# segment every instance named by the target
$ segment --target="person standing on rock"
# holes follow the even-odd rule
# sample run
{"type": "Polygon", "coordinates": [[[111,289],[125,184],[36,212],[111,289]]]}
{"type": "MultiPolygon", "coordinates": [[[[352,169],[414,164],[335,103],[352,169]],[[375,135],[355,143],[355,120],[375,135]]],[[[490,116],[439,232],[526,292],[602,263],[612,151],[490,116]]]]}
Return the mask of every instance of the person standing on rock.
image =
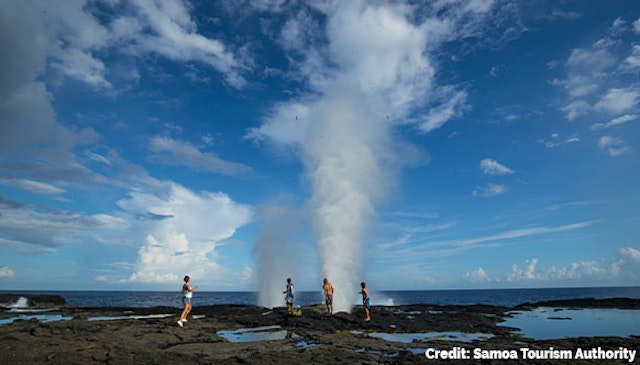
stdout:
{"type": "Polygon", "coordinates": [[[294,286],[291,280],[291,278],[288,278],[287,281],[286,289],[283,293],[285,294],[285,299],[287,306],[288,313],[292,313],[293,309],[294,291],[294,286]]]}
{"type": "Polygon", "coordinates": [[[200,285],[196,285],[195,287],[190,287],[190,281],[191,279],[189,275],[184,276],[184,283],[182,287],[182,299],[184,308],[179,320],[177,322],[178,326],[183,327],[183,323],[187,321],[187,315],[191,312],[192,308],[191,300],[192,298],[192,293],[200,287],[200,285]]]}
{"type": "Polygon", "coordinates": [[[371,320],[370,317],[370,297],[369,297],[365,282],[362,282],[361,285],[362,290],[361,291],[363,303],[363,308],[365,312],[366,316],[365,322],[366,321],[367,322],[371,320]]]}
{"type": "Polygon", "coordinates": [[[325,302],[327,309],[328,315],[332,316],[333,312],[333,303],[332,305],[334,289],[332,285],[328,280],[327,278],[324,278],[323,283],[323,289],[325,297],[325,302]]]}

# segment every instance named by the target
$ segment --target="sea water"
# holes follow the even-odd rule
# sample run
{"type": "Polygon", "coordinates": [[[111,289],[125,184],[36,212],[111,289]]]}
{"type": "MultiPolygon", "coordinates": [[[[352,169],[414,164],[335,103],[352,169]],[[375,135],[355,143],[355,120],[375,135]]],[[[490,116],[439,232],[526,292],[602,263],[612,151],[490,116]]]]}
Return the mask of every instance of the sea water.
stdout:
{"type": "MultiPolygon", "coordinates": [[[[599,287],[595,288],[557,288],[535,289],[496,289],[474,290],[431,290],[409,291],[371,291],[371,304],[393,306],[415,304],[453,305],[466,305],[481,304],[512,307],[522,303],[554,300],[588,298],[600,299],[622,297],[640,299],[640,287],[599,287]]],[[[159,291],[0,291],[0,293],[25,294],[49,294],[62,296],[69,306],[148,307],[160,306],[182,307],[180,291],[169,292],[159,291]]],[[[226,304],[256,305],[259,293],[254,292],[215,292],[197,291],[192,299],[194,307],[207,305],[226,304]]],[[[320,304],[324,302],[322,292],[297,291],[294,304],[302,306],[320,304]]],[[[15,303],[0,303],[0,306],[8,307],[17,305],[15,303]]],[[[354,292],[354,304],[358,303],[358,294],[354,292]]],[[[284,296],[282,306],[285,306],[284,296]]]]}

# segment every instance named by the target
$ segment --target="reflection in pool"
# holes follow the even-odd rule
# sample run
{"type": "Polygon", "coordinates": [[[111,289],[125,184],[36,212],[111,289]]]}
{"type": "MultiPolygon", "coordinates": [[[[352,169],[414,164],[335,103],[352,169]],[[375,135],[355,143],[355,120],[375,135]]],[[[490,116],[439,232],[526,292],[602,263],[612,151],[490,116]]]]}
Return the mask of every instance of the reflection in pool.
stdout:
{"type": "Polygon", "coordinates": [[[243,328],[235,330],[226,330],[218,331],[217,335],[231,342],[246,342],[265,341],[289,339],[300,339],[300,336],[288,330],[281,330],[281,326],[275,325],[273,326],[269,326],[250,328],[243,328]]]}
{"type": "Polygon", "coordinates": [[[471,342],[477,340],[485,340],[494,336],[492,334],[478,333],[446,332],[435,332],[413,333],[391,333],[379,332],[365,333],[358,331],[354,331],[351,333],[358,335],[364,335],[369,337],[378,338],[388,341],[406,343],[412,343],[415,341],[422,341],[447,340],[463,342],[471,342]]]}
{"type": "Polygon", "coordinates": [[[527,311],[510,312],[513,316],[500,325],[522,329],[518,332],[529,338],[540,340],[575,337],[588,337],[603,336],[626,337],[633,335],[640,335],[640,310],[610,309],[569,309],[546,307],[542,307],[527,311]]]}

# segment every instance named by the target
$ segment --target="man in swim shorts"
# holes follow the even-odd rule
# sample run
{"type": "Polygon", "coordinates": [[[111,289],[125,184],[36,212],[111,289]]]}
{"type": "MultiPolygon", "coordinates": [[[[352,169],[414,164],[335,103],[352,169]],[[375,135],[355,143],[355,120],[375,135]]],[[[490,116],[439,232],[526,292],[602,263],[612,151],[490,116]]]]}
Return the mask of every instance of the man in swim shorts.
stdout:
{"type": "Polygon", "coordinates": [[[363,308],[366,314],[366,318],[365,321],[367,322],[371,320],[370,317],[370,300],[366,286],[365,282],[362,282],[361,285],[362,290],[361,291],[363,303],[363,308]]]}
{"type": "Polygon", "coordinates": [[[328,315],[332,315],[333,313],[333,297],[334,289],[332,285],[328,280],[327,278],[324,278],[323,283],[323,289],[325,297],[325,302],[327,309],[328,315]]]}

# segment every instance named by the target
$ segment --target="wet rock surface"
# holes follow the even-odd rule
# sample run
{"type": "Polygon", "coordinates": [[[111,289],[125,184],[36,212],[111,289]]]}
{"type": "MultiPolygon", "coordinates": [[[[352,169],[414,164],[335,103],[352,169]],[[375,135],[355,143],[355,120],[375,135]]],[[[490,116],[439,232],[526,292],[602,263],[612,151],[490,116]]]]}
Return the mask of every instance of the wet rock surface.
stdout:
{"type": "MultiPolygon", "coordinates": [[[[365,364],[450,364],[454,363],[481,364],[525,363],[530,364],[578,363],[600,364],[608,361],[580,360],[510,360],[488,359],[455,360],[427,359],[424,354],[425,348],[451,349],[518,350],[524,347],[534,349],[618,348],[639,349],[640,337],[586,337],[539,341],[528,339],[501,324],[514,308],[480,305],[458,306],[414,305],[372,308],[372,321],[365,323],[362,311],[357,309],[350,313],[341,312],[331,316],[324,315],[322,306],[302,307],[303,313],[300,317],[289,316],[284,308],[269,309],[256,306],[234,305],[195,306],[191,316],[181,329],[176,323],[181,309],[174,307],[133,308],[91,307],[70,307],[61,305],[51,312],[70,319],[44,323],[36,319],[15,321],[0,326],[0,364],[223,364],[301,364],[324,363],[365,364]],[[490,335],[487,340],[461,341],[454,337],[444,336],[423,341],[395,342],[372,337],[370,333],[420,333],[425,332],[482,333],[490,335]],[[231,342],[217,333],[227,330],[257,327],[272,327],[286,332],[283,339],[269,341],[231,342]],[[121,319],[104,320],[104,317],[116,317],[121,319]],[[103,320],[89,320],[98,317],[103,320]]],[[[553,306],[588,306],[608,305],[612,302],[584,301],[554,301],[553,306]]],[[[625,308],[640,308],[640,300],[623,300],[625,308]]],[[[609,360],[609,363],[629,363],[621,360],[609,360]]]]}

